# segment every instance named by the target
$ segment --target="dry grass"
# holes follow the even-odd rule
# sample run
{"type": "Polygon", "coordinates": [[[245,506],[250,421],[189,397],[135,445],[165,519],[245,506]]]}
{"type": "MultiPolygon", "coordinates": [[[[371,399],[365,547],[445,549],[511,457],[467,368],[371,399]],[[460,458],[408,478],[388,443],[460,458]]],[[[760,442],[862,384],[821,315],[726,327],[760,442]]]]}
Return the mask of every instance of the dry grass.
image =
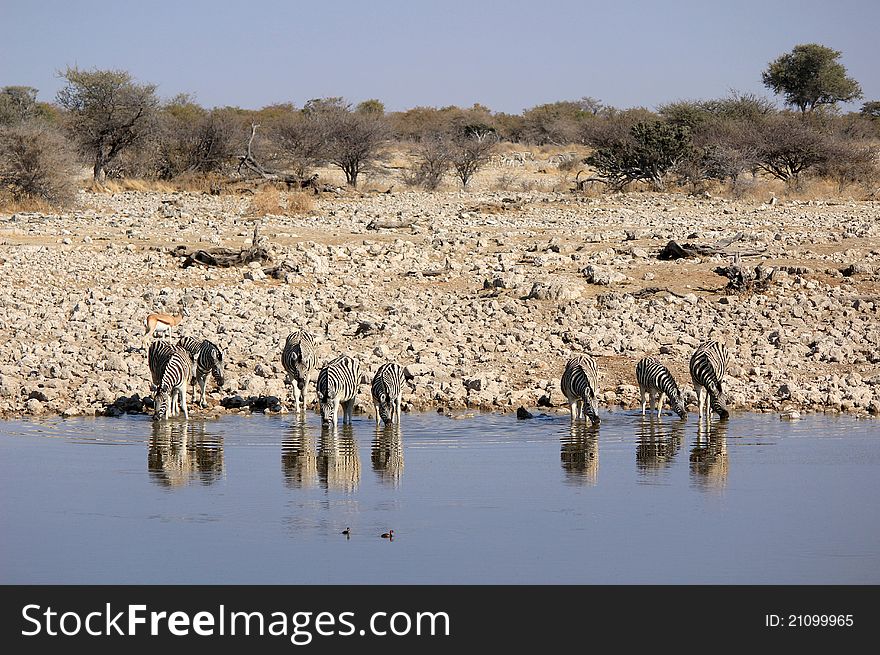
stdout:
{"type": "Polygon", "coordinates": [[[270,215],[283,216],[304,215],[312,211],[314,204],[312,196],[305,192],[299,191],[295,192],[283,193],[276,188],[266,187],[256,191],[249,201],[248,215],[259,217],[270,215]]]}
{"type": "Polygon", "coordinates": [[[0,213],[13,214],[20,212],[28,212],[51,213],[57,209],[44,200],[33,198],[16,199],[9,195],[4,193],[0,193],[0,213]]]}
{"type": "Polygon", "coordinates": [[[84,190],[96,193],[104,193],[111,194],[129,191],[140,192],[157,192],[170,193],[177,190],[174,185],[169,182],[155,180],[127,179],[120,179],[106,180],[102,183],[91,180],[84,185],[84,190]]]}
{"type": "Polygon", "coordinates": [[[304,215],[310,213],[314,208],[313,194],[301,191],[286,193],[286,198],[287,210],[289,215],[304,215]]]}

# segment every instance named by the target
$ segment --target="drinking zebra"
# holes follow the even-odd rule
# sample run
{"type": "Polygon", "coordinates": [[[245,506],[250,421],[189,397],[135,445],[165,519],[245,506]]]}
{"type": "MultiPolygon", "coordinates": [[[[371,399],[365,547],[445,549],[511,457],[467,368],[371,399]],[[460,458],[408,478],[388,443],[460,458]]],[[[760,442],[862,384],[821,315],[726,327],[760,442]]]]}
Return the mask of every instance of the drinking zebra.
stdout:
{"type": "Polygon", "coordinates": [[[167,419],[177,414],[177,409],[182,408],[184,417],[188,419],[188,411],[186,401],[186,386],[193,376],[193,365],[191,356],[187,350],[175,345],[171,354],[165,366],[158,385],[156,405],[153,416],[154,420],[167,419]]]}
{"type": "Polygon", "coordinates": [[[215,380],[220,387],[224,385],[223,354],[219,347],[210,341],[184,336],[179,339],[178,346],[182,347],[191,355],[194,367],[193,386],[193,402],[196,402],[196,384],[200,391],[200,398],[198,403],[200,407],[206,407],[205,392],[208,375],[212,374],[215,380]]]}
{"type": "Polygon", "coordinates": [[[357,360],[345,355],[336,358],[327,364],[320,370],[317,380],[317,392],[320,410],[323,423],[336,425],[340,402],[343,407],[343,424],[351,423],[352,415],[360,381],[360,365],[357,360]]]}
{"type": "Polygon", "coordinates": [[[595,361],[588,355],[581,355],[570,358],[567,362],[561,380],[561,389],[568,401],[572,420],[588,418],[597,425],[600,421],[597,411],[598,370],[595,361]]]}
{"type": "Polygon", "coordinates": [[[376,424],[378,425],[381,418],[385,425],[400,423],[401,402],[404,382],[404,376],[402,367],[395,363],[385,363],[378,369],[372,380],[371,387],[371,393],[376,412],[376,424]]]}
{"type": "Polygon", "coordinates": [[[713,410],[719,414],[720,418],[725,419],[729,417],[721,384],[729,363],[729,356],[726,348],[722,343],[715,341],[708,341],[700,345],[691,356],[689,366],[691,376],[698,400],[699,414],[701,420],[704,415],[708,418],[713,410]]]}
{"type": "MultiPolygon", "coordinates": [[[[155,394],[158,389],[167,364],[176,348],[166,340],[156,340],[151,343],[148,352],[148,362],[151,378],[150,391],[155,394]]],[[[176,413],[176,405],[172,405],[171,412],[176,413]]]]}
{"type": "Polygon", "coordinates": [[[312,372],[316,365],[316,357],[315,336],[307,332],[300,330],[288,334],[282,353],[282,364],[294,388],[294,402],[296,413],[300,413],[300,403],[304,414],[307,406],[306,391],[312,372]]]}
{"type": "Polygon", "coordinates": [[[647,357],[640,360],[637,364],[635,370],[641,398],[642,416],[646,411],[646,395],[650,400],[650,406],[652,413],[655,408],[655,399],[657,403],[657,417],[661,416],[664,400],[668,398],[671,409],[682,419],[687,418],[687,410],[680,390],[672,374],[662,363],[651,357],[647,357]]]}

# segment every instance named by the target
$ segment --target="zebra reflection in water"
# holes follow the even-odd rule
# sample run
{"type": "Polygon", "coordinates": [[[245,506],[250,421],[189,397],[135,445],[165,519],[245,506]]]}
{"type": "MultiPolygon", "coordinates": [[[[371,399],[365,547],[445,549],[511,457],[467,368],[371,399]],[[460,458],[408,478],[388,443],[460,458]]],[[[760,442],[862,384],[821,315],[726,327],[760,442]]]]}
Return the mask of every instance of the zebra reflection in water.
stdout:
{"type": "Polygon", "coordinates": [[[398,487],[403,472],[404,464],[400,423],[385,425],[376,425],[371,454],[372,467],[381,481],[398,487]]]}
{"type": "Polygon", "coordinates": [[[690,452],[690,464],[691,478],[694,485],[700,488],[722,490],[726,484],[728,474],[727,431],[728,424],[722,421],[711,426],[700,424],[697,434],[697,438],[690,452]]]}
{"type": "Polygon", "coordinates": [[[324,424],[321,430],[316,458],[316,464],[319,482],[327,490],[337,490],[352,492],[356,490],[360,481],[360,459],[356,440],[351,424],[343,425],[341,429],[332,424],[324,424]]]}
{"type": "Polygon", "coordinates": [[[318,480],[317,459],[310,431],[305,421],[305,414],[300,414],[299,419],[292,422],[288,435],[282,443],[282,450],[281,461],[285,484],[292,488],[310,488],[316,486],[318,480]]]}
{"type": "Polygon", "coordinates": [[[598,447],[598,425],[581,422],[572,422],[569,427],[568,433],[561,438],[561,450],[560,454],[562,467],[568,483],[581,484],[595,485],[598,480],[599,454],[598,447]]]}
{"type": "Polygon", "coordinates": [[[651,416],[643,416],[639,425],[636,452],[637,469],[643,473],[657,472],[670,466],[676,455],[680,449],[684,439],[684,432],[685,424],[681,421],[673,421],[665,423],[658,421],[651,416]]]}
{"type": "Polygon", "coordinates": [[[155,421],[151,423],[152,431],[148,446],[148,470],[151,480],[162,486],[173,488],[182,487],[195,479],[205,485],[214,483],[222,477],[224,469],[223,437],[206,432],[204,421],[192,421],[185,423],[155,421]]]}

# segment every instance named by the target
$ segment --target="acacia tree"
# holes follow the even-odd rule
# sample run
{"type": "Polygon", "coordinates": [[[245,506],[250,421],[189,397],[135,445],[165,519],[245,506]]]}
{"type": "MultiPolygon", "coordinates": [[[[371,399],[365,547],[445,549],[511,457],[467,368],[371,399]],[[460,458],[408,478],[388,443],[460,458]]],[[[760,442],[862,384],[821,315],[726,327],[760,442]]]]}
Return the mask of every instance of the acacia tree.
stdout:
{"type": "Polygon", "coordinates": [[[847,76],[845,67],[838,62],[841,52],[818,44],[799,44],[791,51],[772,61],[762,75],[763,83],[775,93],[784,95],[786,104],[796,107],[803,113],[812,112],[818,105],[833,105],[839,102],[846,102],[862,97],[862,91],[857,81],[847,76]]]}
{"type": "Polygon", "coordinates": [[[584,161],[596,169],[600,179],[608,184],[613,190],[621,190],[632,182],[640,180],[648,181],[658,190],[664,188],[666,175],[672,171],[690,155],[692,146],[690,132],[686,127],[658,121],[650,122],[639,122],[631,128],[625,138],[619,138],[599,148],[584,161]]]}
{"type": "Polygon", "coordinates": [[[311,117],[321,137],[326,160],[341,169],[345,175],[347,185],[356,188],[359,175],[372,166],[377,159],[381,148],[388,139],[389,130],[383,117],[372,113],[360,113],[352,111],[350,106],[337,98],[308,102],[304,110],[311,117]]]}
{"type": "Polygon", "coordinates": [[[825,164],[831,155],[828,138],[810,127],[806,122],[796,118],[790,114],[782,114],[768,118],[757,132],[756,159],[758,167],[774,177],[795,188],[799,186],[802,173],[810,169],[825,164]]]}
{"type": "Polygon", "coordinates": [[[493,151],[495,142],[494,134],[489,136],[466,131],[458,135],[452,142],[450,160],[456,175],[462,183],[462,187],[466,189],[470,180],[489,160],[493,151]]]}
{"type": "Polygon", "coordinates": [[[100,183],[105,179],[107,166],[125,150],[142,142],[151,131],[159,104],[155,93],[156,85],[137,85],[128,72],[119,70],[101,70],[83,71],[75,68],[68,68],[61,75],[68,83],[58,92],[57,99],[60,105],[69,111],[69,131],[78,144],[81,151],[93,161],[93,179],[100,183]]]}
{"type": "Polygon", "coordinates": [[[75,155],[60,130],[43,120],[31,119],[12,125],[0,126],[0,195],[7,193],[16,201],[32,199],[41,200],[57,205],[64,204],[73,199],[76,192],[76,168],[75,155]]]}

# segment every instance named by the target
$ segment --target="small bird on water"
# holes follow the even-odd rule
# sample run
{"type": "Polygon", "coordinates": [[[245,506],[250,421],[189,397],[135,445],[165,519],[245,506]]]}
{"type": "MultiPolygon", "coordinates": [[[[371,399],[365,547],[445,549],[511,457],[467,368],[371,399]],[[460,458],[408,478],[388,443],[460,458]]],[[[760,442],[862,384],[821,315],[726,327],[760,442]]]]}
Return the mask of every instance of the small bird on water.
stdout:
{"type": "Polygon", "coordinates": [[[392,541],[393,541],[393,530],[389,530],[388,532],[382,534],[380,538],[388,539],[392,541]]]}
{"type": "Polygon", "coordinates": [[[347,539],[350,538],[350,527],[347,527],[346,529],[341,532],[341,534],[345,535],[347,539]]]}

